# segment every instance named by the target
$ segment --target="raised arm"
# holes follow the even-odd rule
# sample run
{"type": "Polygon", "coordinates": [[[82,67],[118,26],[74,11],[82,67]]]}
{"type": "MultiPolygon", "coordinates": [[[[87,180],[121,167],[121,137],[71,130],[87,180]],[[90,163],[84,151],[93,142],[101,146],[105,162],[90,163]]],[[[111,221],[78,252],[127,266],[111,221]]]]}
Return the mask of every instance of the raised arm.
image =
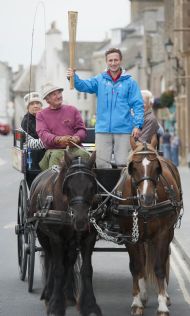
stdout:
{"type": "Polygon", "coordinates": [[[68,68],[67,72],[67,76],[68,80],[72,77],[74,76],[74,85],[76,89],[77,90],[81,92],[86,92],[91,94],[96,93],[97,95],[98,87],[98,76],[89,78],[90,79],[84,80],[80,79],[79,77],[72,68],[68,68]]]}

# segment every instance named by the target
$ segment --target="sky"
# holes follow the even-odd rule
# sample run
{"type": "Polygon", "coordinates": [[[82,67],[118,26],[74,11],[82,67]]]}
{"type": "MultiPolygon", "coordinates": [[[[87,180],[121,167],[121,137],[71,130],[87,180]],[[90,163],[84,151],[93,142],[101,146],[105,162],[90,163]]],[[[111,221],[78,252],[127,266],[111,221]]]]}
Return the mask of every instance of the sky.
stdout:
{"type": "Polygon", "coordinates": [[[100,41],[106,38],[106,32],[109,37],[111,28],[124,27],[130,22],[130,0],[117,0],[117,2],[109,0],[46,0],[42,1],[28,0],[0,0],[0,61],[7,62],[15,71],[20,63],[25,66],[30,65],[32,55],[32,64],[37,63],[45,47],[45,33],[50,27],[51,21],[56,21],[57,27],[62,33],[63,40],[68,40],[68,11],[78,11],[77,33],[76,38],[80,41],[100,41]],[[33,49],[31,49],[32,45],[32,34],[33,28],[33,49]]]}

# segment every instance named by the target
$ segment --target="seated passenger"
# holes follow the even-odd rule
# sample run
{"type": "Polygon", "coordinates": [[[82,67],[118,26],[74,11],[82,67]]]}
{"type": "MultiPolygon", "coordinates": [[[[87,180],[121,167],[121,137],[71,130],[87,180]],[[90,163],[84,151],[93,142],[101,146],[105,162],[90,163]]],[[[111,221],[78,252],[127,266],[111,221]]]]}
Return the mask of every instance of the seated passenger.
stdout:
{"type": "Polygon", "coordinates": [[[86,129],[80,113],[74,106],[68,105],[63,105],[63,99],[62,94],[63,88],[54,85],[49,83],[44,86],[43,97],[46,101],[48,103],[48,107],[37,113],[36,118],[36,128],[38,135],[42,141],[44,145],[47,150],[43,158],[39,164],[42,171],[53,166],[51,165],[58,165],[64,156],[64,150],[69,147],[68,152],[74,157],[79,156],[89,158],[89,154],[77,147],[85,140],[86,134],[86,129]]]}
{"type": "Polygon", "coordinates": [[[153,101],[153,97],[152,93],[148,90],[141,90],[141,92],[144,102],[144,123],[141,131],[138,138],[138,141],[143,142],[151,143],[151,140],[153,136],[155,138],[155,142],[157,142],[157,134],[160,127],[160,126],[157,119],[154,114],[152,108],[153,101]]]}
{"type": "Polygon", "coordinates": [[[28,147],[31,148],[39,149],[44,148],[43,144],[36,131],[36,113],[41,110],[43,103],[42,99],[40,97],[39,93],[35,92],[31,92],[24,96],[24,99],[27,110],[27,112],[24,116],[21,123],[21,126],[26,135],[26,142],[28,147]]]}

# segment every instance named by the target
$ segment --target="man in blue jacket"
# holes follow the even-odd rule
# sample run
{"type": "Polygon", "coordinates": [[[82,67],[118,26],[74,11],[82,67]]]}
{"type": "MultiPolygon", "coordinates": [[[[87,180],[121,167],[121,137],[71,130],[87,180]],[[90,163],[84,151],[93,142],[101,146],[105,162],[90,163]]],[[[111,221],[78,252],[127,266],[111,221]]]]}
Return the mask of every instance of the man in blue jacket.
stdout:
{"type": "Polygon", "coordinates": [[[80,79],[73,69],[69,68],[67,72],[67,78],[74,76],[74,84],[76,89],[81,92],[95,93],[97,97],[97,101],[96,124],[95,128],[96,136],[96,160],[97,168],[107,168],[111,167],[112,153],[114,153],[114,160],[117,165],[126,165],[130,148],[130,135],[133,135],[137,139],[144,122],[144,105],[139,86],[136,81],[121,68],[122,56],[121,50],[114,48],[108,50],[105,54],[107,66],[107,71],[85,80],[80,79]]]}

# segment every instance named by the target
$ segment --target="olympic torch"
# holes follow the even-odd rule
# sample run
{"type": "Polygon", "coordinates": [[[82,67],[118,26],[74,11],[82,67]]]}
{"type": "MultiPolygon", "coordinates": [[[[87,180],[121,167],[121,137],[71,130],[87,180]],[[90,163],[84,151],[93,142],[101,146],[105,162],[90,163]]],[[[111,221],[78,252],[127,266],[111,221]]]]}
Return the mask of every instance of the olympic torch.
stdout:
{"type": "MultiPolygon", "coordinates": [[[[74,69],[75,67],[75,54],[76,40],[76,36],[77,22],[78,12],[72,11],[68,11],[68,17],[69,35],[69,50],[70,64],[70,68],[74,69]]],[[[70,89],[74,89],[74,79],[72,76],[70,79],[70,89]]]]}

